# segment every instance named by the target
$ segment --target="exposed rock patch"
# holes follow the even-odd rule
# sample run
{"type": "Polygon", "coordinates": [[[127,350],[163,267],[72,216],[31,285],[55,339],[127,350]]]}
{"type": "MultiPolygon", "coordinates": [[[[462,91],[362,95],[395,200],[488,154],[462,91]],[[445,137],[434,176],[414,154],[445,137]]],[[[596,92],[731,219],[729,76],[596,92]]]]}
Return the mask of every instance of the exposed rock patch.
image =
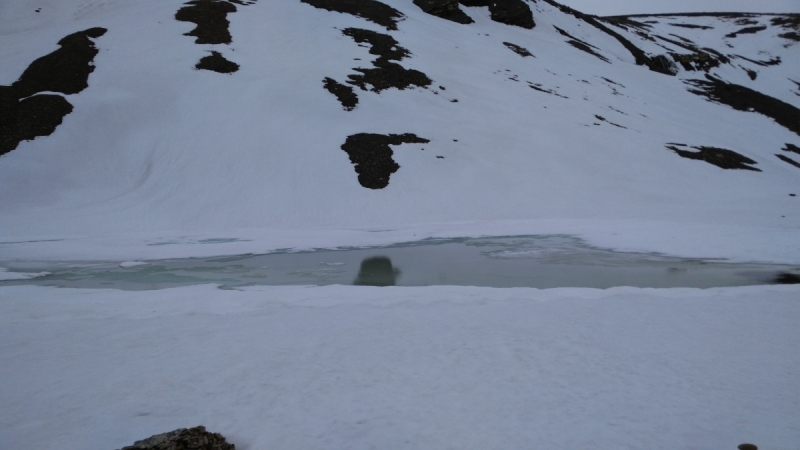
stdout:
{"type": "Polygon", "coordinates": [[[402,20],[405,16],[397,10],[385,4],[375,0],[301,0],[301,2],[308,4],[319,9],[348,14],[365,19],[382,26],[390,30],[396,30],[398,21],[402,20]]]}
{"type": "Polygon", "coordinates": [[[353,91],[352,87],[341,84],[331,78],[327,77],[323,80],[324,88],[336,97],[346,111],[351,111],[358,105],[358,97],[353,91]]]}
{"type": "Polygon", "coordinates": [[[730,33],[725,36],[727,38],[735,38],[740,35],[745,34],[754,34],[767,29],[767,26],[758,26],[756,27],[747,27],[742,29],[735,32],[730,33]]]}
{"type": "Polygon", "coordinates": [[[590,54],[602,60],[607,63],[611,62],[605,57],[597,52],[598,48],[569,34],[569,33],[558,27],[554,27],[560,34],[570,39],[566,42],[575,48],[590,54]]]}
{"type": "Polygon", "coordinates": [[[594,115],[596,119],[614,126],[620,128],[624,129],[628,129],[628,128],[618,124],[612,122],[602,116],[598,115],[594,115]]]}
{"type": "Polygon", "coordinates": [[[391,61],[400,61],[411,53],[406,49],[399,46],[397,41],[391,36],[368,30],[353,28],[343,29],[343,34],[352,38],[359,44],[365,43],[370,45],[369,53],[380,56],[372,62],[374,69],[356,68],[352,69],[361,74],[349,75],[347,83],[353,85],[358,86],[363,90],[369,90],[376,92],[391,88],[396,88],[402,90],[412,86],[425,87],[429,86],[432,82],[424,73],[411,69],[407,69],[391,61]]]}
{"type": "Polygon", "coordinates": [[[0,156],[15,149],[22,140],[32,140],[40,136],[49,136],[62,123],[63,117],[72,112],[73,107],[63,96],[51,94],[38,94],[42,92],[57,92],[65,94],[76,94],[88,87],[88,77],[94,69],[93,59],[99,52],[90,38],[97,38],[105,34],[107,30],[103,28],[93,28],[68,35],[59,41],[59,49],[32,62],[16,82],[9,86],[0,86],[0,156]]]}
{"type": "Polygon", "coordinates": [[[346,141],[341,147],[349,156],[350,160],[355,166],[355,170],[358,175],[358,181],[363,187],[371,189],[382,189],[388,186],[391,174],[396,172],[400,167],[392,158],[393,152],[389,145],[400,145],[406,143],[427,143],[431,141],[412,134],[391,134],[387,135],[363,133],[359,133],[348,137],[346,141]]]}
{"type": "Polygon", "coordinates": [[[196,23],[196,28],[183,35],[196,37],[195,43],[200,44],[229,44],[233,41],[229,31],[229,22],[226,15],[237,11],[236,6],[226,1],[208,0],[194,0],[186,3],[175,15],[175,20],[196,23]]]}
{"type": "Polygon", "coordinates": [[[463,24],[470,24],[475,22],[465,12],[460,9],[458,0],[415,0],[412,2],[428,14],[458,23],[463,24]]]}
{"type": "Polygon", "coordinates": [[[677,27],[679,27],[691,29],[698,29],[705,30],[714,29],[714,27],[708,26],[704,26],[691,24],[675,23],[669,23],[669,25],[677,27]]]}
{"type": "MultiPolygon", "coordinates": [[[[569,14],[609,35],[614,38],[629,51],[635,59],[637,65],[642,65],[646,66],[652,71],[673,76],[676,74],[668,71],[663,71],[661,65],[634,44],[620,34],[601,23],[599,19],[576,10],[552,0],[543,0],[547,3],[555,7],[564,13],[569,14]]],[[[622,17],[618,16],[614,17],[602,18],[612,24],[624,27],[623,23],[636,22],[629,18],[637,16],[622,17]]],[[[647,24],[639,24],[644,28],[647,24]]]]}
{"type": "Polygon", "coordinates": [[[99,52],[90,38],[99,38],[108,31],[104,28],[93,28],[68,35],[58,42],[61,48],[32,62],[16,82],[11,85],[19,99],[24,98],[39,92],[51,91],[66,94],[76,94],[88,87],[88,78],[90,73],[94,71],[93,59],[99,52]]]}
{"type": "Polygon", "coordinates": [[[789,164],[798,168],[800,168],[800,162],[798,162],[784,155],[778,154],[776,154],[777,157],[783,161],[789,164]]]}
{"type": "Polygon", "coordinates": [[[504,45],[511,50],[519,55],[523,57],[532,57],[535,56],[526,49],[526,48],[507,42],[503,42],[504,45]]]}
{"type": "Polygon", "coordinates": [[[766,67],[779,65],[783,62],[780,57],[773,58],[766,61],[760,61],[747,58],[739,55],[734,55],[738,58],[743,59],[759,66],[766,67]]]}
{"type": "Polygon", "coordinates": [[[212,50],[211,55],[202,58],[195,67],[198,69],[214,71],[220,73],[232,73],[238,71],[239,65],[228,60],[218,52],[212,50]]]}
{"type": "Polygon", "coordinates": [[[771,118],[780,125],[799,135],[800,135],[800,109],[782,101],[740,85],[732,84],[707,75],[705,80],[688,80],[689,84],[693,85],[696,89],[689,89],[692,93],[706,97],[712,102],[724,104],[741,111],[755,112],[771,118]]]}
{"type": "Polygon", "coordinates": [[[685,158],[704,161],[721,168],[730,170],[734,169],[747,170],[761,172],[761,170],[750,165],[758,164],[757,162],[733,151],[721,148],[701,146],[691,147],[700,151],[695,152],[681,149],[675,145],[667,145],[667,148],[675,152],[680,156],[685,158]]]}
{"type": "Polygon", "coordinates": [[[785,145],[786,145],[783,149],[784,151],[796,153],[796,154],[800,155],[800,147],[794,145],[790,143],[786,143],[785,145]]]}
{"type": "Polygon", "coordinates": [[[726,64],[731,61],[724,55],[711,48],[699,48],[690,41],[683,39],[683,43],[663,36],[656,35],[656,38],[690,51],[690,54],[682,54],[671,52],[670,55],[674,60],[682,65],[685,70],[690,71],[696,71],[701,70],[706,72],[713,68],[717,67],[724,63],[726,64]]]}
{"type": "Polygon", "coordinates": [[[527,3],[522,0],[460,0],[461,5],[476,7],[484,6],[489,8],[491,20],[508,25],[513,25],[528,29],[535,28],[535,22],[531,11],[527,3]]]}
{"type": "Polygon", "coordinates": [[[556,92],[554,90],[543,88],[541,84],[534,83],[530,82],[528,82],[528,86],[536,91],[549,94],[554,95],[561,98],[567,99],[569,98],[556,92]]]}
{"type": "Polygon", "coordinates": [[[800,14],[797,15],[785,16],[774,18],[770,21],[772,25],[781,27],[790,31],[786,33],[779,34],[779,37],[794,41],[800,41],[800,14]]]}
{"type": "Polygon", "coordinates": [[[125,447],[120,450],[235,450],[235,446],[227,442],[225,438],[220,434],[207,432],[204,426],[187,429],[178,429],[170,432],[152,436],[149,438],[136,442],[131,446],[125,447]]]}

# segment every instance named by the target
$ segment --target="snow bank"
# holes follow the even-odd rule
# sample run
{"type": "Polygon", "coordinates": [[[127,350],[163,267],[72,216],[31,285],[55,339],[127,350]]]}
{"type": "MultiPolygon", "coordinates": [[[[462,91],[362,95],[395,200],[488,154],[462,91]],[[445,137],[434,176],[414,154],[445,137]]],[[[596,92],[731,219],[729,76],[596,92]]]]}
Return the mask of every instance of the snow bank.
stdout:
{"type": "Polygon", "coordinates": [[[800,441],[800,374],[799,287],[782,286],[700,290],[688,289],[502,289],[451,287],[424,288],[262,287],[228,292],[208,285],[146,292],[25,287],[0,288],[0,448],[73,449],[114,449],[159,432],[202,424],[225,435],[241,449],[290,448],[646,448],[650,449],[703,448],[733,449],[747,440],[765,449],[792,448],[800,441]]]}

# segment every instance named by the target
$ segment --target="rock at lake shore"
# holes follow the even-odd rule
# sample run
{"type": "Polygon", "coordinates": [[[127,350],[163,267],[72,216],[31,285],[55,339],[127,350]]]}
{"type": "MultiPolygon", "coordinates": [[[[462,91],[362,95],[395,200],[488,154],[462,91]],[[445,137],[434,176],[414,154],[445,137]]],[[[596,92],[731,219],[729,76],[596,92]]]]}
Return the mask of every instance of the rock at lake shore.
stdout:
{"type": "Polygon", "coordinates": [[[125,447],[120,450],[235,450],[235,446],[227,442],[223,436],[217,433],[208,433],[203,425],[189,429],[179,429],[166,433],[155,435],[143,440],[135,442],[132,446],[125,447]]]}

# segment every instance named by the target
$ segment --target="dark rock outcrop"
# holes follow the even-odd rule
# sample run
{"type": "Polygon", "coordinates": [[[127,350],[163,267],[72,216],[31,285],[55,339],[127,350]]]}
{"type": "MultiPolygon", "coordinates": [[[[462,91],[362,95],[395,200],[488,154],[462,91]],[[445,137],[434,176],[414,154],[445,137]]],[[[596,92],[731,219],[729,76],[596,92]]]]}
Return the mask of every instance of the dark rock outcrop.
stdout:
{"type": "MultiPolygon", "coordinates": [[[[599,18],[581,12],[559,3],[553,0],[542,0],[564,12],[571,15],[598,29],[614,38],[629,51],[635,59],[637,65],[643,65],[647,67],[652,71],[673,76],[676,74],[669,71],[662,71],[662,65],[658,62],[654,62],[652,57],[647,54],[627,39],[607,26],[600,22],[599,18]]],[[[613,23],[617,25],[620,23],[618,18],[604,19],[605,20],[613,20],[613,23]]]]}
{"type": "Polygon", "coordinates": [[[73,107],[64,97],[45,92],[57,92],[65,94],[77,94],[88,87],[88,77],[94,70],[93,59],[99,52],[90,38],[98,38],[107,32],[105,28],[93,28],[68,35],[58,42],[61,48],[32,62],[16,82],[9,86],[0,86],[0,155],[15,150],[21,141],[52,134],[62,122],[64,116],[72,112],[73,107]]]}
{"type": "Polygon", "coordinates": [[[358,97],[354,92],[352,87],[341,84],[331,78],[327,77],[323,80],[324,88],[336,97],[346,111],[351,111],[358,105],[358,97]]]}
{"type": "Polygon", "coordinates": [[[525,48],[509,42],[503,42],[504,45],[511,50],[519,55],[523,57],[533,57],[534,55],[529,51],[525,48]]]}
{"type": "Polygon", "coordinates": [[[424,73],[411,69],[407,69],[392,61],[400,61],[410,54],[408,50],[398,45],[397,41],[391,36],[368,30],[353,28],[343,29],[343,34],[352,38],[357,43],[361,44],[365,43],[370,45],[370,54],[380,56],[372,62],[374,68],[369,69],[359,68],[352,69],[361,74],[349,75],[347,83],[359,87],[363,90],[369,90],[376,92],[391,88],[396,88],[402,90],[412,86],[425,87],[429,86],[432,82],[424,73]]]}
{"type": "Polygon", "coordinates": [[[780,125],[795,133],[800,135],[800,110],[792,105],[743,86],[725,82],[719,79],[707,75],[705,80],[691,80],[687,82],[697,89],[689,89],[692,93],[703,96],[714,102],[727,105],[737,110],[758,113],[771,118],[780,125]]]}
{"type": "Polygon", "coordinates": [[[368,20],[377,24],[383,26],[389,30],[396,30],[398,21],[402,20],[405,16],[397,10],[385,4],[375,0],[302,0],[300,1],[320,9],[353,15],[368,20]]]}
{"type": "Polygon", "coordinates": [[[235,450],[235,446],[227,442],[225,438],[220,434],[207,432],[204,426],[187,429],[179,429],[166,433],[155,435],[147,439],[135,442],[132,446],[125,447],[120,450],[235,450]]]}
{"type": "Polygon", "coordinates": [[[396,172],[400,167],[392,158],[393,152],[389,145],[400,145],[404,143],[427,143],[431,141],[412,134],[391,134],[387,135],[364,133],[360,133],[348,137],[346,141],[341,147],[349,156],[350,160],[355,166],[355,170],[358,175],[358,181],[363,187],[371,189],[382,189],[388,186],[391,174],[396,172]]]}
{"type": "Polygon", "coordinates": [[[237,72],[240,66],[237,64],[228,60],[218,52],[212,50],[211,55],[201,58],[195,67],[198,69],[214,71],[214,72],[230,74],[229,73],[237,72]]]}
{"type": "Polygon", "coordinates": [[[229,22],[226,15],[237,11],[236,6],[226,1],[208,0],[194,0],[186,3],[186,6],[178,10],[175,16],[175,20],[196,23],[196,28],[189,32],[184,34],[186,36],[193,36],[197,38],[195,43],[200,44],[229,44],[233,41],[229,31],[229,22]]]}
{"type": "Polygon", "coordinates": [[[611,62],[605,57],[597,52],[598,48],[592,45],[573,36],[559,27],[553,27],[559,32],[558,33],[570,39],[566,42],[575,48],[590,54],[607,63],[611,62]]]}
{"type": "Polygon", "coordinates": [[[522,0],[460,0],[460,3],[465,6],[485,6],[489,8],[492,20],[504,24],[517,26],[528,29],[535,28],[535,22],[531,11],[527,3],[522,0]]]}
{"type": "Polygon", "coordinates": [[[458,23],[463,24],[470,24],[475,22],[465,13],[460,9],[458,0],[413,0],[413,3],[428,14],[458,23]]]}
{"type": "Polygon", "coordinates": [[[757,162],[740,154],[730,150],[719,148],[702,146],[693,148],[700,151],[695,152],[681,149],[673,145],[668,145],[667,148],[675,152],[680,156],[685,158],[704,161],[708,163],[724,169],[734,169],[747,170],[761,172],[761,170],[751,166],[757,162]]]}

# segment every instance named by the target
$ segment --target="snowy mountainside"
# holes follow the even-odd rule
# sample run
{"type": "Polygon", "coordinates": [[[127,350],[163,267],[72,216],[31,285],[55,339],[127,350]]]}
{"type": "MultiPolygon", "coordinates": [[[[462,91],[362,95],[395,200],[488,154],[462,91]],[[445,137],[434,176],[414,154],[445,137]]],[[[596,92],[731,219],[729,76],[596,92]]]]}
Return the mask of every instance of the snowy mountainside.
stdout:
{"type": "MultiPolygon", "coordinates": [[[[0,84],[20,116],[4,120],[4,140],[24,114],[33,97],[61,95],[73,108],[32,139],[21,139],[0,158],[0,236],[6,256],[84,257],[87,238],[128,242],[118,255],[142,256],[153,242],[182,242],[192,235],[252,239],[260,250],[292,246],[298,236],[310,237],[306,245],[359,245],[370,241],[370,231],[414,229],[416,238],[457,231],[466,234],[502,234],[513,221],[515,233],[536,233],[547,220],[551,232],[588,232],[602,224],[612,234],[627,230],[619,244],[639,245],[666,230],[707,230],[692,239],[714,239],[724,235],[762,238],[751,259],[800,254],[800,130],[800,60],[797,56],[797,15],[775,15],[594,18],[549,1],[322,0],[153,2],[46,0],[34,2],[6,1],[0,7],[0,84]],[[99,28],[107,31],[86,38],[96,49],[86,88],[75,93],[44,89],[24,96],[13,89],[34,60],[58,50],[63,37],[99,28]],[[345,240],[313,240],[333,230],[348,230],[345,240]]],[[[721,243],[751,251],[738,237],[721,243]]],[[[213,252],[241,251],[221,244],[213,252]]],[[[652,250],[670,251],[671,246],[658,244],[652,250]]]]}

